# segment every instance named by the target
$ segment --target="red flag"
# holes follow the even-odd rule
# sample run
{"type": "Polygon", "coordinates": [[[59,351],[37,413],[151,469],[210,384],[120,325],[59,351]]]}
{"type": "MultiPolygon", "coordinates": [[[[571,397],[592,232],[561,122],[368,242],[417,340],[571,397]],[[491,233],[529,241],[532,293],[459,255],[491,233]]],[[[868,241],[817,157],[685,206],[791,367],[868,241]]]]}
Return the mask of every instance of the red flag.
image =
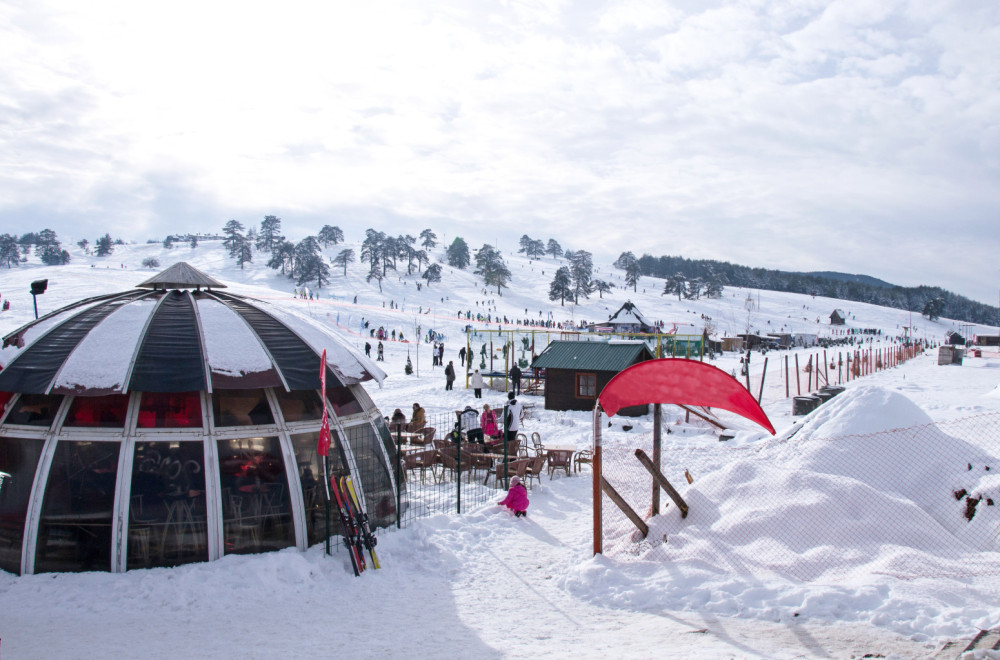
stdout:
{"type": "Polygon", "coordinates": [[[331,440],[327,404],[325,393],[326,385],[326,352],[324,348],[321,357],[321,368],[320,372],[321,390],[321,394],[323,409],[321,427],[319,435],[317,451],[320,456],[328,456],[331,440]]]}

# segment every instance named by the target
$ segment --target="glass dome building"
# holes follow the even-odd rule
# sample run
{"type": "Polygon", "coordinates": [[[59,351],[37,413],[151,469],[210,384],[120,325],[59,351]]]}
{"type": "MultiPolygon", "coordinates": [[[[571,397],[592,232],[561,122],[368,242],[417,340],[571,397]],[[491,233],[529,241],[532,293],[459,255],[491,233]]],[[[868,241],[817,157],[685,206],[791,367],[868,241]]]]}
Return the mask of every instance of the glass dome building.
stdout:
{"type": "MultiPolygon", "coordinates": [[[[253,553],[296,547],[303,550],[325,538],[327,526],[322,462],[316,451],[322,413],[319,372],[321,351],[327,351],[326,393],[332,438],[329,466],[331,474],[352,474],[373,527],[390,525],[396,518],[395,449],[383,417],[359,383],[386,376],[369,360],[348,349],[319,323],[263,301],[220,291],[226,286],[181,262],[129,291],[82,300],[31,322],[3,338],[0,378],[0,569],[19,574],[65,571],[120,571],[214,560],[233,553],[253,553]]],[[[336,515],[329,522],[332,533],[341,533],[336,515]]]]}

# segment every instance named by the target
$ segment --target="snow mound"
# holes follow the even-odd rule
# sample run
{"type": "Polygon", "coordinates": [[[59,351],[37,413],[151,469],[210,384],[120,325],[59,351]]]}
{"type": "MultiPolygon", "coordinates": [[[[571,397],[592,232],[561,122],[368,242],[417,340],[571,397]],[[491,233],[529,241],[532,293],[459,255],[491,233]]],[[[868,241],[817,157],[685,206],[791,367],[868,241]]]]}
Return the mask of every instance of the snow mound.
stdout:
{"type": "Polygon", "coordinates": [[[815,437],[835,437],[875,433],[895,428],[907,428],[929,424],[933,421],[917,404],[901,393],[874,385],[867,385],[847,390],[828,401],[806,417],[794,433],[815,437]]]}

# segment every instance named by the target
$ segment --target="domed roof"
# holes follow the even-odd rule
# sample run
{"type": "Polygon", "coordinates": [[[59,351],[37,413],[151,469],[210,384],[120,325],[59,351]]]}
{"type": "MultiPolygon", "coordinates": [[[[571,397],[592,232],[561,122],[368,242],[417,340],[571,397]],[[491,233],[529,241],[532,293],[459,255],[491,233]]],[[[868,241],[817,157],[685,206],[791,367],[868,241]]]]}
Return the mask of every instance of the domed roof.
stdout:
{"type": "Polygon", "coordinates": [[[143,288],[81,300],[31,322],[4,337],[0,358],[0,391],[36,394],[102,395],[134,391],[169,392],[277,387],[289,390],[319,389],[319,354],[326,349],[330,386],[349,385],[372,379],[380,383],[386,375],[368,359],[347,348],[320,323],[261,300],[214,290],[225,286],[188,264],[178,263],[138,286],[143,288]]]}

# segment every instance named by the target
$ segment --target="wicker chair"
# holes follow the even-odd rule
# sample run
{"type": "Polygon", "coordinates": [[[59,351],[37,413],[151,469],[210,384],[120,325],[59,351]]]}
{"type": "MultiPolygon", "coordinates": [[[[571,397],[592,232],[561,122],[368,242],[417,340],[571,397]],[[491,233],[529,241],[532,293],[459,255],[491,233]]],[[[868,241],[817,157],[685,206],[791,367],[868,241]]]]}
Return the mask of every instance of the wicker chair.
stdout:
{"type": "Polygon", "coordinates": [[[573,466],[574,472],[580,472],[584,464],[592,465],[593,461],[593,456],[594,454],[592,450],[580,450],[573,456],[573,466]]]}
{"type": "Polygon", "coordinates": [[[545,464],[546,458],[545,454],[539,454],[531,459],[525,471],[526,480],[529,488],[531,488],[532,480],[539,481],[541,475],[545,469],[545,464]]]}

